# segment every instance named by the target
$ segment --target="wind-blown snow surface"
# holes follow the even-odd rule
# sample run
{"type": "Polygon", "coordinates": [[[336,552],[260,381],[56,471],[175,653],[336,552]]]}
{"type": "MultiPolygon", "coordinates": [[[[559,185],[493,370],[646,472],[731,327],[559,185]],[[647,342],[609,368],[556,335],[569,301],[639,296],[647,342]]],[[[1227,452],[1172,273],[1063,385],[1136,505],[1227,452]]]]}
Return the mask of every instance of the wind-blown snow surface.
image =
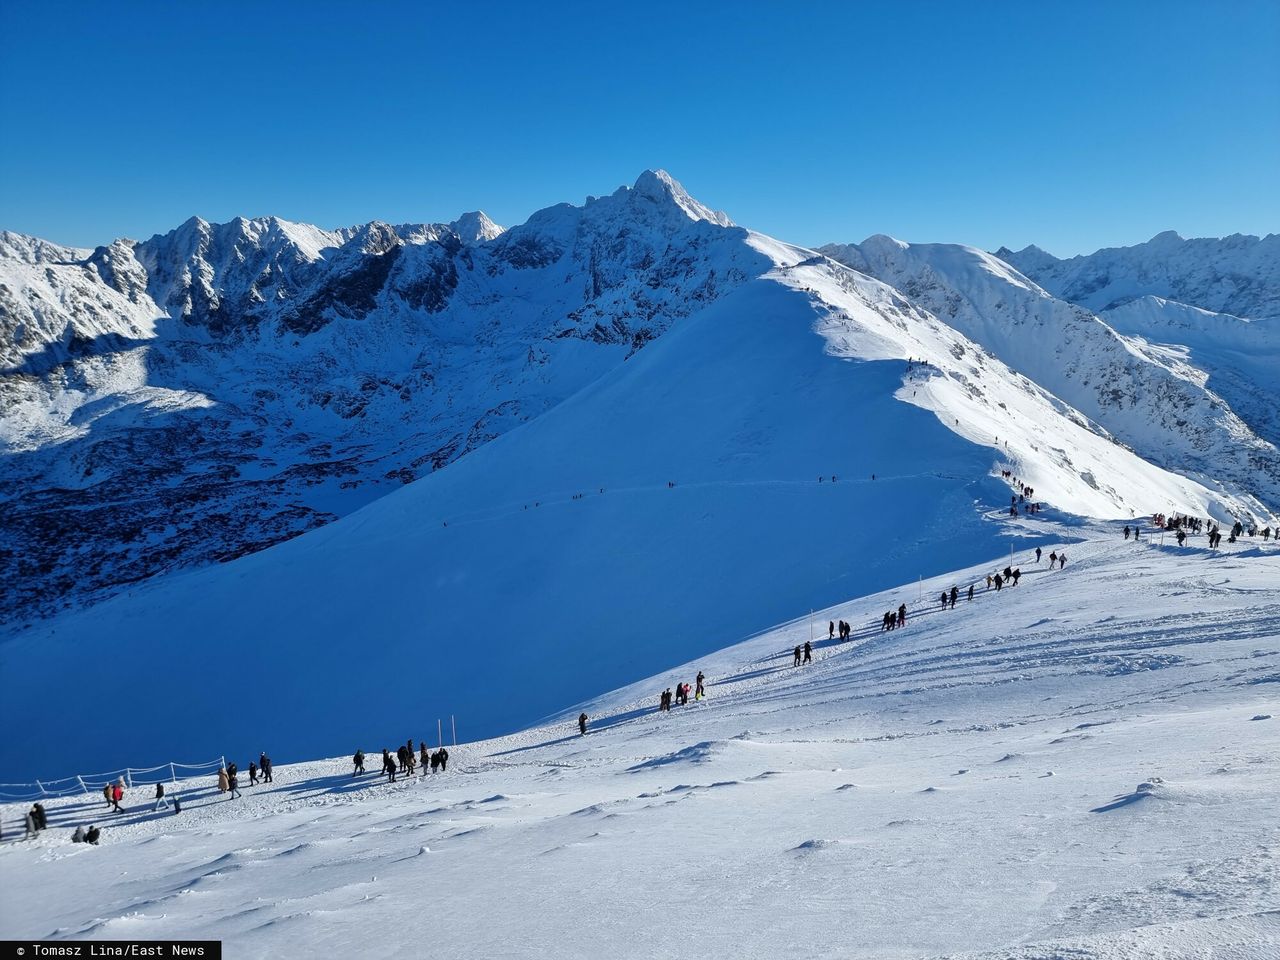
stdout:
{"type": "MultiPolygon", "coordinates": [[[[1050,571],[1020,548],[1021,585],[937,612],[934,595],[1009,562],[997,553],[984,565],[820,611],[817,620],[848,619],[856,628],[852,643],[817,643],[815,664],[793,670],[790,649],[811,635],[801,620],[589,704],[594,727],[581,739],[570,720],[454,749],[447,774],[387,784],[372,774],[353,782],[345,755],[430,735],[435,712],[390,681],[385,691],[405,705],[397,725],[378,734],[357,714],[329,749],[338,759],[278,768],[274,787],[245,788],[243,800],[223,801],[207,782],[181,784],[183,814],[151,814],[146,789],[131,791],[116,822],[95,797],[50,802],[51,829],[37,841],[0,846],[0,935],[11,938],[222,938],[231,958],[376,952],[390,956],[577,957],[734,956],[751,957],[1222,958],[1274,958],[1280,950],[1280,644],[1280,550],[1257,543],[1222,553],[1122,541],[1115,530],[1031,523],[1026,531],[1068,550],[1067,569],[1050,571]],[[709,699],[659,715],[655,694],[702,669],[709,677],[709,699]],[[879,613],[905,599],[914,610],[905,630],[877,631],[879,613]],[[100,848],[71,845],[74,824],[103,824],[100,848]]],[[[495,653],[488,622],[476,623],[474,657],[495,653]]],[[[138,693],[124,701],[142,723],[154,718],[138,693]]],[[[354,675],[371,677],[367,655],[354,652],[354,675]]],[[[18,809],[3,808],[7,837],[18,809]]]]}
{"type": "Polygon", "coordinates": [[[749,248],[777,266],[719,299],[553,410],[439,471],[323,529],[229,564],[143,585],[105,603],[11,635],[0,648],[0,670],[26,678],[0,705],[0,720],[29,728],[40,743],[0,741],[0,764],[14,779],[67,774],[59,744],[73,741],[100,766],[253,748],[270,735],[277,761],[315,756],[349,733],[353,716],[374,730],[395,731],[406,709],[395,688],[441,714],[455,713],[476,736],[507,732],[593,692],[619,686],[690,655],[708,652],[813,606],[972,562],[997,550],[1005,530],[981,511],[1008,505],[1009,488],[992,476],[1005,464],[1055,508],[1079,514],[1135,516],[1157,509],[1228,517],[1242,503],[1151,465],[1087,427],[1083,418],[887,287],[817,255],[751,233],[749,248]],[[141,690],[162,724],[139,725],[132,715],[101,710],[92,690],[141,690]],[[85,686],[68,688],[66,678],[89,663],[85,686]],[[80,694],[50,699],[48,689],[79,690],[80,694]]]}

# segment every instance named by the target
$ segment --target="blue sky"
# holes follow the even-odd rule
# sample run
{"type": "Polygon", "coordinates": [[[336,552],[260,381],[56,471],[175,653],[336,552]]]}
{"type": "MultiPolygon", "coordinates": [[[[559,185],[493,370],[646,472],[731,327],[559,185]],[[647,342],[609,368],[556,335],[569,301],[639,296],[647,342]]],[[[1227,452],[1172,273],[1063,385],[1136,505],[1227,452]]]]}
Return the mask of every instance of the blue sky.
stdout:
{"type": "Polygon", "coordinates": [[[1042,246],[1060,255],[1141,241],[1166,228],[1196,236],[1280,231],[1280,3],[911,2],[559,3],[376,2],[66,3],[0,3],[0,226],[80,246],[168,230],[194,213],[212,220],[271,214],[332,227],[370,220],[437,221],[480,207],[501,223],[519,223],[539,207],[608,192],[650,167],[665,167],[698,198],[746,225],[800,244],[858,240],[879,231],[910,240],[1042,246]]]}

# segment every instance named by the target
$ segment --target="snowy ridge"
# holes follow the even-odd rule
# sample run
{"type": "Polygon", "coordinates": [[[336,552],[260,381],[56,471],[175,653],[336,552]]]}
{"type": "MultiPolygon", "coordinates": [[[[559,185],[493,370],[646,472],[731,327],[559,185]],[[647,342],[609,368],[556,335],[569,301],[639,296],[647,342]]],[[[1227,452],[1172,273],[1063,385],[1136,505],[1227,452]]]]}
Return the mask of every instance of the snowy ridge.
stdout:
{"type": "Polygon", "coordinates": [[[1018,252],[1003,248],[995,253],[1056,296],[1096,311],[1104,311],[1140,297],[1152,295],[1213,311],[1248,318],[1280,317],[1280,233],[1262,237],[1237,234],[1222,238],[1185,239],[1169,230],[1145,243],[1125,248],[1112,248],[1061,260],[1032,245],[1018,252]]]}
{"type": "MultiPolygon", "coordinates": [[[[1068,404],[1149,461],[1256,500],[1251,508],[1261,514],[1280,509],[1280,453],[1273,442],[1258,436],[1224,399],[1207,387],[1208,376],[1185,360],[1171,363],[1167,357],[1144,350],[1088,311],[1053,297],[995,256],[967,246],[940,244],[908,244],[885,237],[872,237],[862,244],[823,247],[825,254],[880,278],[1028,378],[1068,404]]],[[[1250,401],[1245,412],[1251,416],[1260,411],[1261,404],[1250,401]]],[[[1263,390],[1275,379],[1268,375],[1257,384],[1263,390]]]]}

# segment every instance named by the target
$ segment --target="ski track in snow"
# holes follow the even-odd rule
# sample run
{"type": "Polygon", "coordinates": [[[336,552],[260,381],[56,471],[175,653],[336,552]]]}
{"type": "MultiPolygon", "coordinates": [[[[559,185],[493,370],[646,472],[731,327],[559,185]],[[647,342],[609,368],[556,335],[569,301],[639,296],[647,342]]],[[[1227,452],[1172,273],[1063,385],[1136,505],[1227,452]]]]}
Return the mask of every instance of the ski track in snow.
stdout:
{"type": "MultiPolygon", "coordinates": [[[[129,812],[113,819],[96,796],[50,801],[51,830],[36,841],[11,841],[20,805],[2,808],[6,839],[0,851],[0,933],[7,937],[222,938],[230,957],[296,956],[314,950],[360,952],[376,937],[379,954],[460,956],[563,957],[708,955],[758,957],[965,957],[974,960],[1275,957],[1280,945],[1280,729],[1273,717],[1280,688],[1280,550],[1261,548],[1221,555],[1120,541],[1108,525],[1053,527],[1070,546],[1068,569],[1047,571],[1019,548],[1022,584],[965,601],[963,589],[1009,558],[820,610],[813,622],[846,619],[855,629],[851,642],[815,641],[813,664],[794,669],[790,650],[811,636],[807,617],[563,713],[547,725],[452,749],[448,773],[386,783],[372,773],[353,781],[346,758],[278,766],[275,785],[245,788],[243,800],[223,801],[207,780],[181,783],[182,815],[151,814],[144,787],[129,792],[129,812]],[[904,599],[935,596],[955,584],[963,591],[955,611],[927,609],[895,632],[878,631],[879,614],[904,599]],[[656,693],[703,669],[710,698],[658,714],[656,693]],[[73,824],[102,824],[104,841],[96,850],[68,842],[73,824]],[[588,736],[578,737],[573,719],[582,708],[594,718],[588,736]]],[[[373,768],[380,743],[363,745],[373,768]]]]}

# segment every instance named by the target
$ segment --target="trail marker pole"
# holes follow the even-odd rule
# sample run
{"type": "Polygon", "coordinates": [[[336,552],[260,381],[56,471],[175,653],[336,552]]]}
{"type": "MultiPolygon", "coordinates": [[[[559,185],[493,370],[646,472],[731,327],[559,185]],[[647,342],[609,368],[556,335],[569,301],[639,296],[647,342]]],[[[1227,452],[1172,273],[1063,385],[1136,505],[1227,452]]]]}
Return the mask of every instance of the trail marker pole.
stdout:
{"type": "Polygon", "coordinates": [[[456,729],[456,719],[454,715],[451,715],[451,724],[453,745],[457,748],[456,729]]]}
{"type": "Polygon", "coordinates": [[[813,619],[814,611],[811,607],[810,618],[810,644],[811,646],[815,638],[814,631],[814,623],[813,619]]]}
{"type": "Polygon", "coordinates": [[[442,749],[443,746],[442,733],[442,724],[440,719],[438,719],[438,733],[439,745],[442,749]]]}

